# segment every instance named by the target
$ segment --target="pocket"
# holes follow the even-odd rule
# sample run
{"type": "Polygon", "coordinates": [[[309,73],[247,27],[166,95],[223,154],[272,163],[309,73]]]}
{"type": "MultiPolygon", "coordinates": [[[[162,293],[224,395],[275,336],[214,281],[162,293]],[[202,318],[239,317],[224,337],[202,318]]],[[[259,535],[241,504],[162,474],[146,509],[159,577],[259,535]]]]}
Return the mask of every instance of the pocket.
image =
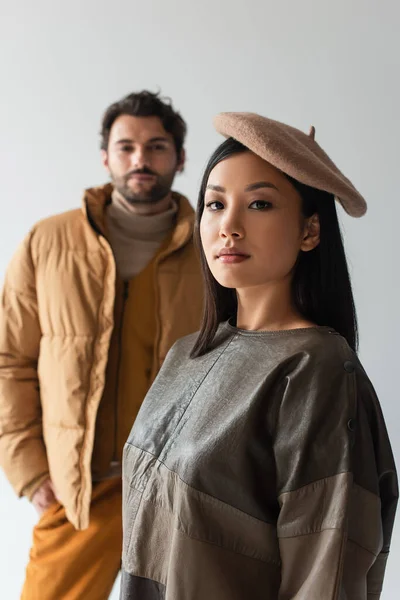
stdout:
{"type": "Polygon", "coordinates": [[[60,511],[65,512],[62,505],[56,500],[55,500],[42,512],[35,526],[35,529],[48,529],[56,526],[60,519],[60,511]]]}

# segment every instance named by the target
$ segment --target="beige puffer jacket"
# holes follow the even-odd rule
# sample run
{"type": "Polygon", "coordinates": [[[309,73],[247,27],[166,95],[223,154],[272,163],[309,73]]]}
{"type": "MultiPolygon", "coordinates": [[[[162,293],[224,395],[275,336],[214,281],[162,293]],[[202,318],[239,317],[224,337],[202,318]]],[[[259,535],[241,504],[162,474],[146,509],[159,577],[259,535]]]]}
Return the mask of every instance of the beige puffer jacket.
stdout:
{"type": "MultiPolygon", "coordinates": [[[[105,206],[110,200],[112,189],[111,185],[90,189],[85,192],[83,210],[73,210],[47,219],[35,225],[14,256],[7,272],[0,306],[0,464],[18,495],[26,494],[32,483],[49,474],[70,521],[80,530],[88,526],[91,491],[91,462],[97,410],[102,396],[111,334],[113,329],[113,311],[115,296],[116,269],[111,247],[102,233],[105,206]]],[[[202,304],[202,287],[199,266],[192,240],[194,213],[188,201],[176,194],[179,207],[177,224],[169,246],[159,257],[156,268],[157,332],[155,372],[159,369],[171,345],[180,337],[198,328],[202,304]]]]}

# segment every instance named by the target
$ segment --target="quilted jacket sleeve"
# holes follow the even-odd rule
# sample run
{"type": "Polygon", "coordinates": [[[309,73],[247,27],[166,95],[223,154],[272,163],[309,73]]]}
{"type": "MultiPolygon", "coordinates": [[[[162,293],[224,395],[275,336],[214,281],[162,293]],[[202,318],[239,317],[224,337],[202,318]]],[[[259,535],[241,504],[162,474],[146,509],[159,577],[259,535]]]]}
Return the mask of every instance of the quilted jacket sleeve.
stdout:
{"type": "Polygon", "coordinates": [[[0,464],[17,494],[31,496],[40,483],[48,476],[48,466],[42,430],[41,406],[37,371],[41,334],[37,302],[35,279],[35,270],[31,253],[31,234],[24,241],[15,254],[7,271],[1,299],[0,312],[0,464]]]}
{"type": "MultiPolygon", "coordinates": [[[[382,417],[378,412],[367,409],[363,398],[359,398],[358,379],[366,379],[358,360],[350,354],[342,360],[330,360],[324,365],[312,360],[287,379],[282,400],[276,413],[273,437],[279,503],[278,534],[282,566],[282,575],[279,600],[346,600],[361,598],[378,600],[384,573],[382,550],[387,553],[382,515],[383,498],[380,483],[387,469],[392,470],[392,481],[396,483],[395,469],[382,417]],[[385,466],[379,463],[377,453],[386,453],[385,466]],[[377,430],[383,432],[378,440],[374,434],[377,430]]],[[[362,394],[369,393],[365,385],[362,394]]]]}

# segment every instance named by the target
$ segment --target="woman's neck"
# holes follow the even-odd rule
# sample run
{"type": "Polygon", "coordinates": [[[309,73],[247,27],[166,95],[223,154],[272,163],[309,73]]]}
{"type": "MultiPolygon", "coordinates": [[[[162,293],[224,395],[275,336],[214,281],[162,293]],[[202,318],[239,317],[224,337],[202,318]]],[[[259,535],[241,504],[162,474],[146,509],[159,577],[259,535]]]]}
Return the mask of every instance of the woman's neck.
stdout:
{"type": "Polygon", "coordinates": [[[237,327],[241,329],[250,330],[275,330],[294,329],[306,327],[311,327],[315,324],[303,317],[296,309],[293,305],[291,294],[291,281],[289,278],[284,280],[250,288],[236,289],[238,302],[237,321],[237,327]]]}

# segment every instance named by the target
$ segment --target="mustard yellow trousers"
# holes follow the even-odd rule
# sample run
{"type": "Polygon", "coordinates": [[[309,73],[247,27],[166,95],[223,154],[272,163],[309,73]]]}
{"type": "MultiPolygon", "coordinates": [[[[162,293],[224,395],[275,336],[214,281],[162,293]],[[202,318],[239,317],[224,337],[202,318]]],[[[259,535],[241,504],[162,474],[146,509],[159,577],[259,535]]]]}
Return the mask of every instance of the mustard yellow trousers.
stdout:
{"type": "Polygon", "coordinates": [[[33,541],[21,600],[106,600],[109,596],[120,568],[122,545],[122,492],[121,479],[117,478],[94,484],[92,497],[89,528],[78,532],[66,518],[64,508],[58,503],[53,504],[43,513],[33,531],[33,541]]]}

